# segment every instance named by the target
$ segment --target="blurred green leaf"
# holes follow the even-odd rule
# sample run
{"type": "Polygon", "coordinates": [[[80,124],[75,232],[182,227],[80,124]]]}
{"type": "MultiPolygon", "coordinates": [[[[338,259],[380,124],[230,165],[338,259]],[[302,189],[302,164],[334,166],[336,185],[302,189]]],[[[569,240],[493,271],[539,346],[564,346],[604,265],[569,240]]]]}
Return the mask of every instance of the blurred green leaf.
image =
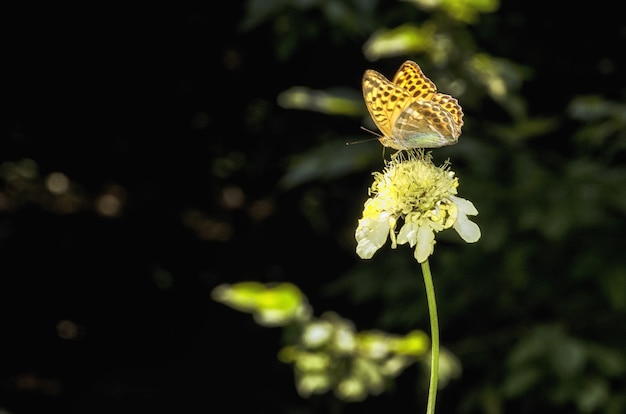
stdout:
{"type": "Polygon", "coordinates": [[[395,28],[386,30],[380,30],[372,35],[365,44],[363,51],[365,56],[372,61],[387,57],[406,55],[423,52],[431,47],[433,40],[436,27],[431,24],[426,24],[419,26],[412,24],[405,24],[395,28]]]}
{"type": "Polygon", "coordinates": [[[266,326],[284,326],[299,319],[309,318],[312,311],[305,297],[297,287],[290,283],[284,283],[272,285],[265,285],[258,282],[242,282],[231,285],[223,284],[216,287],[211,291],[213,299],[240,311],[252,313],[257,323],[266,326]]]}
{"type": "Polygon", "coordinates": [[[361,94],[351,89],[340,89],[322,91],[314,90],[304,87],[293,87],[278,94],[277,101],[280,106],[287,109],[297,109],[314,111],[334,115],[360,116],[364,114],[364,107],[361,94]]]}
{"type": "Polygon", "coordinates": [[[444,11],[452,18],[458,21],[466,23],[474,23],[481,13],[488,13],[496,11],[499,6],[499,0],[408,0],[420,8],[426,10],[440,9],[444,11]]]}

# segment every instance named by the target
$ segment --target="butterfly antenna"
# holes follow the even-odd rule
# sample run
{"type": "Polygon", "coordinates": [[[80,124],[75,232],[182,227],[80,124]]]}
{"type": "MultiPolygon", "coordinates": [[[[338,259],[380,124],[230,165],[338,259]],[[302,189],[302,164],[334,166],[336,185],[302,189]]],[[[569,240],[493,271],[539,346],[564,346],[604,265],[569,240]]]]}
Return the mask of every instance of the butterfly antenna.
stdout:
{"type": "Polygon", "coordinates": [[[366,131],[376,136],[374,137],[361,140],[346,142],[346,145],[349,145],[363,143],[368,142],[382,138],[382,135],[374,131],[368,129],[362,126],[361,125],[361,129],[366,131]]]}
{"type": "Polygon", "coordinates": [[[360,128],[365,131],[370,133],[376,136],[377,138],[375,139],[378,139],[384,137],[380,134],[376,132],[366,128],[362,126],[360,128]]]}

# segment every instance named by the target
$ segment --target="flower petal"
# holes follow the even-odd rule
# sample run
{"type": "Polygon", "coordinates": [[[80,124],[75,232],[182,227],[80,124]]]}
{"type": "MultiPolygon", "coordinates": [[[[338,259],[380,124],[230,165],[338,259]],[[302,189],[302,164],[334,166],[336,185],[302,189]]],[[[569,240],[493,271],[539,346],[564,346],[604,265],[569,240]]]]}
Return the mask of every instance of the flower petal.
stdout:
{"type": "Polygon", "coordinates": [[[390,232],[388,215],[383,214],[376,219],[368,218],[360,219],[355,234],[355,238],[358,244],[356,250],[357,255],[363,259],[370,259],[378,249],[384,245],[390,232]]]}
{"type": "Polygon", "coordinates": [[[464,214],[473,216],[478,215],[478,211],[475,207],[471,201],[455,196],[448,197],[456,204],[459,211],[459,215],[464,214]]]}
{"type": "Polygon", "coordinates": [[[432,254],[434,250],[435,238],[434,232],[429,225],[424,225],[419,228],[417,234],[417,244],[414,255],[415,259],[420,263],[426,261],[431,254],[432,254]]]}
{"type": "Polygon", "coordinates": [[[417,242],[417,233],[419,229],[418,223],[414,222],[405,223],[400,230],[397,236],[397,240],[398,244],[404,244],[408,242],[411,248],[414,247],[417,242]]]}
{"type": "Polygon", "coordinates": [[[481,236],[481,232],[479,226],[475,223],[469,220],[465,214],[459,214],[459,215],[453,227],[457,232],[461,238],[465,241],[469,243],[473,243],[479,240],[481,236]]]}

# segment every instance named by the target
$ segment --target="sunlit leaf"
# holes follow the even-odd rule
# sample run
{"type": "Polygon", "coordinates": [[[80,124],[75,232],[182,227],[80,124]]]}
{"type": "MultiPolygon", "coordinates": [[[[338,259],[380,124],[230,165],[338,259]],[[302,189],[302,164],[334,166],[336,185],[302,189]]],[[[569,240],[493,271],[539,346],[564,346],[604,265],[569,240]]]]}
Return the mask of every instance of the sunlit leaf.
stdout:
{"type": "Polygon", "coordinates": [[[324,113],[331,115],[339,115],[358,116],[364,113],[361,94],[351,89],[339,90],[328,90],[324,91],[318,90],[314,90],[304,87],[293,87],[280,93],[277,99],[279,105],[288,109],[297,109],[314,111],[324,113]]]}
{"type": "Polygon", "coordinates": [[[435,26],[427,24],[421,26],[417,26],[413,24],[405,24],[393,29],[385,30],[381,30],[373,34],[364,45],[364,53],[367,58],[372,61],[385,57],[408,55],[425,51],[431,46],[433,39],[435,30],[435,26]]]}

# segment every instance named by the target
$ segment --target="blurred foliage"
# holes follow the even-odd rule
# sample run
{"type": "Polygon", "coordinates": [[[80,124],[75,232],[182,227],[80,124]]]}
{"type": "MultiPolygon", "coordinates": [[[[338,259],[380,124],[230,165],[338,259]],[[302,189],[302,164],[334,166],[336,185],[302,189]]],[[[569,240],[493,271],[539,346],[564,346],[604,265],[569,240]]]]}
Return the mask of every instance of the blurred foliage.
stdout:
{"type": "MultiPolygon", "coordinates": [[[[626,126],[624,105],[598,96],[576,96],[572,90],[567,111],[540,113],[529,112],[538,96],[523,95],[524,82],[532,79],[535,72],[505,56],[493,56],[479,43],[469,25],[480,24],[482,13],[497,13],[497,1],[418,1],[394,5],[382,13],[373,13],[372,2],[343,2],[340,11],[331,10],[330,2],[268,2],[250,1],[245,27],[260,23],[259,17],[274,24],[278,53],[283,59],[309,40],[286,35],[288,27],[296,27],[317,11],[325,15],[335,40],[373,31],[362,47],[366,58],[373,61],[392,57],[415,58],[443,91],[459,98],[466,114],[466,129],[457,146],[440,150],[459,166],[464,194],[470,194],[479,209],[483,239],[478,247],[465,247],[444,238],[447,251],[439,251],[433,261],[443,317],[443,341],[460,357],[467,376],[449,391],[456,401],[454,412],[469,413],[536,412],[545,409],[553,412],[616,413],[625,410],[624,295],[625,273],[618,247],[626,209],[626,193],[623,189],[626,169],[615,160],[623,159],[626,126]],[[263,3],[266,13],[254,14],[263,3]],[[339,15],[345,24],[334,26],[339,15]]],[[[388,256],[356,266],[325,287],[328,295],[347,296],[356,307],[383,301],[376,323],[390,329],[424,324],[425,316],[414,268],[407,259],[388,256]]],[[[324,182],[363,170],[376,159],[361,157],[362,162],[333,144],[324,142],[293,157],[283,181],[288,189],[316,181],[324,182]]],[[[331,89],[316,91],[299,86],[281,94],[278,101],[283,107],[346,116],[361,108],[360,118],[371,128],[355,84],[355,93],[341,92],[342,101],[333,104],[331,89]]],[[[300,31],[318,39],[322,34],[313,29],[300,31]]]]}
{"type": "Polygon", "coordinates": [[[213,299],[240,311],[252,313],[257,323],[266,326],[283,326],[303,319],[307,320],[311,319],[311,309],[306,298],[296,286],[288,283],[279,284],[275,286],[266,286],[258,282],[242,282],[234,285],[220,285],[213,289],[212,294],[213,299]]]}
{"type": "MultiPolygon", "coordinates": [[[[353,323],[332,312],[326,312],[318,318],[312,316],[312,309],[303,293],[292,284],[264,285],[257,282],[243,282],[232,285],[218,285],[211,294],[215,300],[241,311],[252,313],[258,324],[271,327],[285,326],[285,341],[287,345],[279,352],[279,358],[282,362],[293,364],[298,392],[303,397],[324,393],[332,390],[337,397],[346,401],[362,401],[369,395],[377,395],[384,391],[390,380],[397,376],[408,366],[418,361],[425,362],[430,340],[424,332],[415,330],[404,336],[394,335],[377,330],[356,332],[353,323]]],[[[457,375],[459,369],[454,357],[448,353],[442,356],[442,365],[448,369],[441,369],[442,384],[457,375]]]]}
{"type": "Polygon", "coordinates": [[[93,211],[102,216],[114,217],[119,215],[123,207],[125,199],[125,190],[119,186],[111,184],[106,186],[94,197],[88,196],[78,183],[74,182],[62,172],[52,172],[41,178],[37,163],[31,159],[25,158],[17,161],[8,161],[0,164],[0,178],[4,183],[4,187],[0,192],[0,209],[9,212],[18,211],[30,205],[37,205],[43,209],[59,214],[75,214],[82,211],[93,211]]]}
{"type": "Polygon", "coordinates": [[[611,380],[622,377],[626,374],[626,362],[623,355],[616,350],[569,336],[561,325],[536,325],[512,349],[506,362],[507,368],[507,375],[504,380],[502,390],[505,398],[523,399],[526,395],[540,392],[551,405],[564,405],[569,404],[581,412],[595,412],[605,407],[612,407],[606,411],[611,412],[624,403],[624,395],[611,395],[611,380]]]}
{"type": "Polygon", "coordinates": [[[346,92],[352,96],[342,96],[347,94],[340,91],[316,91],[301,87],[294,87],[278,95],[277,102],[281,107],[289,109],[300,109],[315,110],[324,113],[342,115],[359,115],[361,112],[361,107],[358,103],[360,98],[352,90],[346,92]]]}
{"type": "Polygon", "coordinates": [[[626,268],[623,253],[626,210],[626,89],[624,59],[626,25],[614,2],[598,2],[550,12],[542,2],[478,0],[250,0],[226,3],[220,11],[121,13],[103,8],[75,19],[75,13],[29,13],[9,19],[7,116],[0,145],[0,241],[3,253],[2,302],[5,331],[1,409],[24,413],[38,403],[48,411],[110,412],[127,403],[136,412],[165,410],[177,412],[228,406],[233,410],[296,413],[420,411],[425,407],[428,315],[423,285],[410,248],[386,249],[367,262],[356,258],[354,233],[372,175],[389,155],[364,128],[375,130],[361,98],[360,78],[367,68],[391,76],[405,58],[415,60],[442,91],[459,99],[465,113],[463,133],[456,145],[432,151],[436,164],[450,160],[464,195],[479,209],[480,242],[470,246],[443,232],[430,263],[439,305],[443,368],[448,376],[437,402],[439,413],[521,414],[530,412],[615,414],[626,412],[626,268]],[[264,329],[207,297],[213,291],[217,299],[278,329],[264,329]],[[323,332],[326,342],[311,342],[305,333],[323,332]],[[325,392],[332,390],[355,401],[347,404],[325,392]],[[353,350],[341,349],[343,334],[354,342],[353,350]],[[308,299],[321,311],[314,317],[308,299]],[[284,363],[293,364],[294,379],[284,363]]]}

